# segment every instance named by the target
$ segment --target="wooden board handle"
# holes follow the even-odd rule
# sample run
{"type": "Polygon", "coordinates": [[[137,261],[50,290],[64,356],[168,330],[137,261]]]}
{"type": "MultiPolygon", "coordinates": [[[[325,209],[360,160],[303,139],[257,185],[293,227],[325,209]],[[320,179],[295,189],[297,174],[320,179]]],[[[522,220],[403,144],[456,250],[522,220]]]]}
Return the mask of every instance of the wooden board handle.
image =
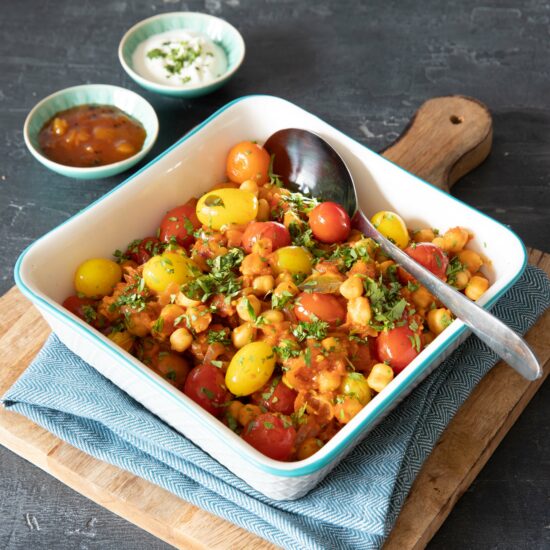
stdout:
{"type": "Polygon", "coordinates": [[[408,126],[400,137],[381,153],[384,157],[447,192],[456,181],[479,165],[488,156],[492,143],[492,116],[484,104],[472,98],[457,95],[434,98],[423,103],[413,116],[408,126]]]}

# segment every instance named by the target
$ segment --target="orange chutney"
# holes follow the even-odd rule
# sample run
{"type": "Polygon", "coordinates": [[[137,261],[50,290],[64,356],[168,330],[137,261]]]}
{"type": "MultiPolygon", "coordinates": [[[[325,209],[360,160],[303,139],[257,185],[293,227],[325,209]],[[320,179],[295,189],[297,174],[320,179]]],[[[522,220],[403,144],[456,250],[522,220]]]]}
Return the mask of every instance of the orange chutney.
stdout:
{"type": "Polygon", "coordinates": [[[129,158],[141,150],[146,137],[146,133],[142,125],[117,107],[104,105],[90,105],[77,106],[60,112],[46,122],[39,134],[39,144],[44,155],[53,161],[67,166],[84,167],[100,166],[114,163],[129,158]]]}

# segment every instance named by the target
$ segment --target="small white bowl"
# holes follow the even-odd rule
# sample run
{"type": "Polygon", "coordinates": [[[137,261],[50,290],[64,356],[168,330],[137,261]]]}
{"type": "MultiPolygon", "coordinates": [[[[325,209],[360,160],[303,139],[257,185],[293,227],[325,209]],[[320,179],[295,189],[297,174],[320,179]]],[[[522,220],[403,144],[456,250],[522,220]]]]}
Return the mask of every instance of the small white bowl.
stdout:
{"type": "Polygon", "coordinates": [[[153,146],[158,136],[159,124],[155,110],[147,101],[134,92],[120,87],[102,84],[86,84],[64,89],[54,93],[40,101],[29,113],[24,124],[24,139],[28,149],[35,158],[49,169],[65,176],[80,179],[97,179],[112,176],[128,169],[143,159],[153,146]],[[45,123],[58,113],[73,107],[86,104],[105,105],[117,107],[133,118],[140,122],[146,131],[146,137],[142,148],[134,155],[118,162],[94,167],[77,167],[65,165],[55,162],[46,157],[41,150],[38,140],[39,133],[45,123]]]}
{"type": "Polygon", "coordinates": [[[195,12],[172,12],[157,15],[141,21],[127,31],[119,44],[118,55],[122,67],[133,80],[146,89],[153,92],[176,97],[192,98],[208,94],[223,86],[236,72],[243,62],[245,55],[245,43],[240,33],[227,21],[211,15],[195,12]],[[194,86],[171,86],[149,80],[135,70],[133,64],[133,55],[139,44],[152,36],[176,29],[183,29],[197,32],[205,35],[222,48],[226,55],[228,64],[226,71],[216,79],[206,84],[198,84],[194,86]]]}

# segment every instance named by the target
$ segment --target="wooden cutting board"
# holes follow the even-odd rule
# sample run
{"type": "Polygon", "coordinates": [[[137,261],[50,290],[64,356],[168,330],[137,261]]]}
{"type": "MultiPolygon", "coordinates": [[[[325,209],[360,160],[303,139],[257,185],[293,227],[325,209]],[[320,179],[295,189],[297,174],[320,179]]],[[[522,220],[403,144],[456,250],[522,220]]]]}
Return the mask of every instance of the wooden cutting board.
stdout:
{"type": "MultiPolygon", "coordinates": [[[[534,383],[528,383],[503,363],[494,368],[481,382],[447,428],[420,472],[385,547],[391,549],[423,548],[446,518],[456,502],[471,483],[542,383],[550,370],[550,309],[528,334],[527,339],[544,367],[544,378],[534,383]]],[[[199,509],[147,481],[91,457],[69,445],[16,413],[0,408],[0,443],[49,473],[77,491],[163,540],[179,548],[210,549],[240,548],[273,549],[273,545],[228,522],[199,509]]],[[[382,154],[389,159],[421,177],[446,190],[459,178],[482,162],[489,153],[492,139],[492,121],[487,109],[477,101],[458,96],[431,99],[418,110],[404,134],[382,154]]],[[[36,309],[13,287],[0,301],[0,395],[4,394],[32,361],[49,334],[49,329],[36,309]]],[[[550,273],[550,255],[530,249],[528,261],[550,273]]]]}

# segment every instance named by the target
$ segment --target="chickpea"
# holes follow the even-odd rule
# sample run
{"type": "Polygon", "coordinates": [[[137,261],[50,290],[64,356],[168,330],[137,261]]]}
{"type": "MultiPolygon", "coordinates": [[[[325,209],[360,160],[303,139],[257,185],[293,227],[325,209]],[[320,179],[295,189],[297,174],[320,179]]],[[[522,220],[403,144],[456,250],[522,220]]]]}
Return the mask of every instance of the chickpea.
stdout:
{"type": "Polygon", "coordinates": [[[467,243],[469,239],[469,234],[464,228],[460,227],[456,227],[448,230],[443,236],[443,249],[447,251],[456,253],[462,250],[467,243]]]}
{"type": "Polygon", "coordinates": [[[476,302],[485,292],[489,287],[489,281],[485,277],[478,275],[473,275],[465,289],[465,293],[467,297],[476,302]]]}
{"type": "Polygon", "coordinates": [[[237,313],[243,321],[255,321],[261,310],[261,303],[259,299],[252,294],[241,297],[237,303],[236,308],[237,313]]]}
{"type": "Polygon", "coordinates": [[[268,202],[265,198],[261,198],[258,202],[258,211],[256,219],[259,221],[266,221],[269,219],[270,211],[270,207],[268,202]]]}
{"type": "Polygon", "coordinates": [[[287,282],[293,282],[292,274],[288,272],[283,272],[278,275],[277,276],[275,280],[276,285],[279,285],[280,283],[287,282]]]}
{"type": "Polygon", "coordinates": [[[463,250],[457,254],[458,258],[461,263],[464,264],[469,273],[472,274],[476,273],[480,269],[483,264],[483,261],[479,254],[471,250],[463,250]]]}
{"type": "Polygon", "coordinates": [[[257,196],[258,196],[259,188],[257,183],[253,180],[247,180],[240,184],[239,189],[248,191],[252,193],[257,196]]]}
{"type": "Polygon", "coordinates": [[[413,241],[417,243],[426,242],[431,242],[436,238],[435,234],[433,230],[429,228],[426,228],[415,231],[413,235],[413,241]]]}
{"type": "Polygon", "coordinates": [[[269,324],[273,324],[280,323],[284,321],[284,314],[278,310],[271,309],[264,311],[261,315],[262,319],[269,324]]]}
{"type": "Polygon", "coordinates": [[[362,410],[363,406],[358,400],[352,397],[347,397],[347,396],[343,398],[342,403],[337,403],[334,407],[334,415],[337,420],[342,424],[346,424],[351,421],[354,416],[355,416],[362,410]]]}
{"type": "Polygon", "coordinates": [[[367,326],[372,316],[372,312],[369,299],[360,295],[360,297],[349,299],[347,308],[349,321],[353,324],[363,326],[367,326]]]}
{"type": "Polygon", "coordinates": [[[273,290],[275,283],[274,277],[271,275],[262,275],[254,278],[252,286],[254,291],[259,294],[266,294],[273,290]]]}
{"type": "Polygon", "coordinates": [[[323,370],[319,372],[317,379],[319,391],[321,393],[325,393],[334,391],[340,386],[342,377],[340,373],[336,371],[331,371],[323,370]]]}
{"type": "Polygon", "coordinates": [[[256,253],[251,253],[245,257],[241,265],[240,270],[243,275],[248,276],[253,276],[271,273],[271,269],[268,263],[267,264],[260,255],[256,253]]]}
{"type": "Polygon", "coordinates": [[[259,406],[254,405],[250,404],[246,404],[239,410],[238,419],[239,423],[244,427],[245,427],[253,420],[259,416],[262,412],[259,406]]]}
{"type": "Polygon", "coordinates": [[[188,349],[191,345],[193,340],[193,336],[191,334],[186,328],[180,327],[173,332],[170,336],[170,346],[172,350],[182,353],[188,349]]]}
{"type": "Polygon", "coordinates": [[[247,322],[240,325],[234,328],[232,334],[232,341],[234,346],[239,349],[250,343],[254,341],[256,334],[257,330],[251,323],[247,322]]]}
{"type": "Polygon", "coordinates": [[[460,290],[464,289],[467,285],[470,279],[471,275],[469,271],[467,270],[463,270],[461,271],[456,273],[455,276],[453,286],[460,290]]]}
{"type": "Polygon", "coordinates": [[[376,363],[373,367],[367,379],[367,383],[371,389],[378,393],[392,381],[394,377],[393,369],[388,365],[384,363],[376,363]]]}
{"type": "Polygon", "coordinates": [[[176,304],[187,308],[188,307],[195,307],[201,304],[202,303],[198,300],[194,300],[188,297],[181,292],[178,292],[175,302],[176,304]]]}
{"type": "Polygon", "coordinates": [[[331,352],[336,352],[341,351],[342,346],[339,339],[335,337],[328,337],[324,339],[323,339],[321,343],[322,346],[326,351],[331,352]]]}
{"type": "Polygon", "coordinates": [[[352,276],[345,281],[340,285],[339,290],[341,295],[348,300],[359,297],[363,294],[364,290],[363,283],[361,278],[357,276],[352,276]]]}
{"type": "Polygon", "coordinates": [[[297,452],[297,456],[298,460],[304,460],[308,458],[314,454],[323,446],[323,442],[319,439],[313,437],[309,437],[304,440],[298,448],[297,452]]]}
{"type": "Polygon", "coordinates": [[[428,309],[434,301],[434,297],[430,294],[426,288],[421,285],[418,289],[411,294],[411,298],[414,304],[419,308],[428,309]]]}
{"type": "Polygon", "coordinates": [[[293,295],[299,294],[299,289],[294,283],[290,281],[285,281],[287,282],[282,282],[277,285],[273,292],[274,296],[279,296],[284,295],[285,292],[289,292],[293,295]]]}
{"type": "Polygon", "coordinates": [[[212,316],[210,312],[207,307],[200,305],[202,306],[191,307],[187,309],[186,316],[188,326],[198,333],[203,332],[207,329],[210,324],[212,320],[212,316]]]}
{"type": "Polygon", "coordinates": [[[445,249],[444,245],[444,241],[443,237],[437,237],[432,240],[432,244],[442,249],[445,249]]]}
{"type": "Polygon", "coordinates": [[[438,335],[449,326],[452,322],[452,315],[449,309],[443,308],[433,309],[428,312],[427,317],[428,326],[431,332],[432,332],[436,335],[438,335]]]}

